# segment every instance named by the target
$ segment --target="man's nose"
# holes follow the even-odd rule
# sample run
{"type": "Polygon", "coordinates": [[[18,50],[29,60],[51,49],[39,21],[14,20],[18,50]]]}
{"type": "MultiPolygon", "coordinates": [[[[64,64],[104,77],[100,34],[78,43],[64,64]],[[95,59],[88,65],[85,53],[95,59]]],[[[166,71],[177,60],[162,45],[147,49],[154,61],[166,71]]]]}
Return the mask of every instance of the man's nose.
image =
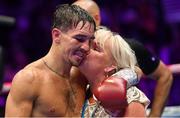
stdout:
{"type": "Polygon", "coordinates": [[[87,53],[90,51],[90,41],[88,40],[84,42],[83,41],[81,48],[82,49],[87,53]]]}

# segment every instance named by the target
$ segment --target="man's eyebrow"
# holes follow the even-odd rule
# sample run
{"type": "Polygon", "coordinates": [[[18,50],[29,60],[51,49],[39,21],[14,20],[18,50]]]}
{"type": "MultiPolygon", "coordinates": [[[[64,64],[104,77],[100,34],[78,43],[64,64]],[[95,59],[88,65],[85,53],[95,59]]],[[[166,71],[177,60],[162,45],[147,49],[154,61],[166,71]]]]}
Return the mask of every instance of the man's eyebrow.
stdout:
{"type": "Polygon", "coordinates": [[[82,34],[77,34],[72,37],[75,37],[77,36],[82,37],[88,37],[86,35],[82,34]]]}
{"type": "Polygon", "coordinates": [[[94,35],[90,37],[86,35],[82,34],[78,34],[73,36],[74,37],[80,37],[84,38],[95,39],[95,36],[94,35]]]}

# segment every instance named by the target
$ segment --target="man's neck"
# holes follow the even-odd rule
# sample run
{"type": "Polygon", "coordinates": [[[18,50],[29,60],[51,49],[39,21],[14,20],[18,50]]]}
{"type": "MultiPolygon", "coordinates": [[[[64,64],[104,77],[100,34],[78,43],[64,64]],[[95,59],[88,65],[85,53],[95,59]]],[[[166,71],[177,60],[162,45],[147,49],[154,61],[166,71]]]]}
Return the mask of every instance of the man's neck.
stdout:
{"type": "Polygon", "coordinates": [[[47,65],[47,69],[48,68],[52,71],[59,75],[60,76],[67,78],[71,77],[70,76],[70,71],[72,66],[64,61],[62,57],[61,55],[60,57],[60,54],[53,53],[50,51],[46,56],[42,58],[42,59],[44,63],[46,67],[47,65]]]}

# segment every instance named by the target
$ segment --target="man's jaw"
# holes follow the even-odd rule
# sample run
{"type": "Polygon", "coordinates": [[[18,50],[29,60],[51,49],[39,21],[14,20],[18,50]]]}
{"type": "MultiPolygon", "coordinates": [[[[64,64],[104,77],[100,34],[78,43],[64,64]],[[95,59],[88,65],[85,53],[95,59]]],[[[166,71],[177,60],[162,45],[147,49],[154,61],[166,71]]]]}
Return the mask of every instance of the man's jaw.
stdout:
{"type": "Polygon", "coordinates": [[[81,51],[77,51],[73,54],[75,58],[75,59],[78,64],[78,66],[80,66],[86,58],[87,54],[81,51]]]}

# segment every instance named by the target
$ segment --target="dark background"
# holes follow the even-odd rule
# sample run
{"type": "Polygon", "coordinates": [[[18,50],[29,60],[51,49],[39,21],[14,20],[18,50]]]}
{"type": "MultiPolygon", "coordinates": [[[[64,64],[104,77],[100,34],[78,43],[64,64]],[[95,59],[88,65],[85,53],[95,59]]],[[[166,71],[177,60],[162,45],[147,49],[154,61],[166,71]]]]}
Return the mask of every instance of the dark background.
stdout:
{"type": "MultiPolygon", "coordinates": [[[[141,42],[153,53],[157,56],[167,64],[180,63],[180,53],[179,55],[180,47],[180,0],[96,0],[101,9],[102,25],[108,26],[112,30],[118,32],[122,37],[127,38],[132,38],[141,42]]],[[[0,0],[0,16],[8,16],[14,18],[14,24],[13,21],[8,24],[0,22],[0,46],[3,47],[4,57],[3,55],[4,61],[0,66],[4,65],[4,69],[0,73],[0,82],[11,82],[13,77],[15,73],[29,63],[36,60],[41,57],[45,55],[48,51],[51,45],[51,34],[50,36],[51,19],[52,13],[56,5],[66,3],[72,4],[75,0],[0,0]]],[[[180,80],[180,75],[172,75],[175,77],[172,88],[167,104],[169,106],[176,105],[180,105],[180,92],[179,88],[180,80]]],[[[146,94],[152,101],[153,98],[153,92],[155,85],[156,81],[149,79],[145,78],[140,82],[139,86],[146,94]]],[[[0,95],[0,105],[1,111],[0,115],[3,116],[4,112],[4,107],[7,94],[0,95]]]]}

